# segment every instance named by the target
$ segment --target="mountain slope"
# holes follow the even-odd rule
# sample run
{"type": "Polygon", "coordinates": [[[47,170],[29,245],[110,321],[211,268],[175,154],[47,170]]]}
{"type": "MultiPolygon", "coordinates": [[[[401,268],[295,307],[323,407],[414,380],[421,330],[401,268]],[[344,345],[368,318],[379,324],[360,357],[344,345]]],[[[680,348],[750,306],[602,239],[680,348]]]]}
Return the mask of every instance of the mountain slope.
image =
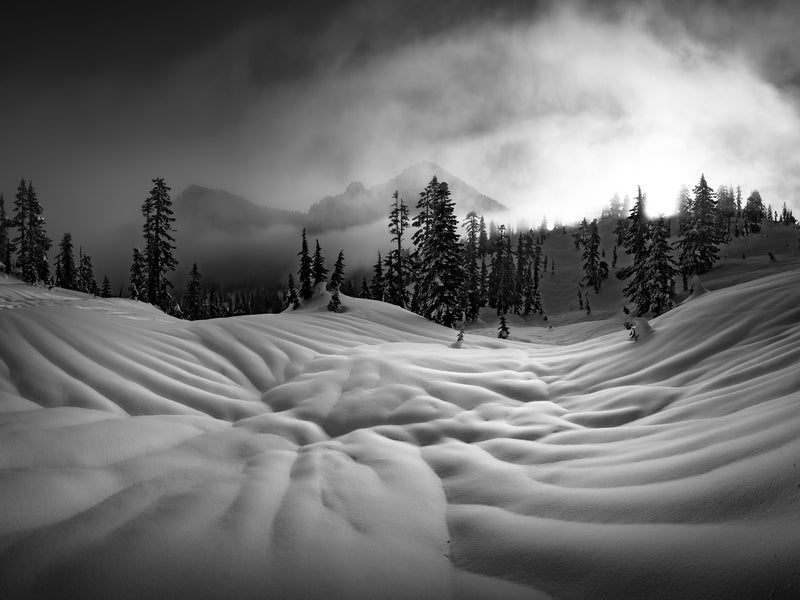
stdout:
{"type": "Polygon", "coordinates": [[[529,328],[529,344],[467,334],[462,348],[454,348],[455,333],[388,304],[344,297],[345,314],[328,313],[324,295],[297,312],[187,323],[173,319],[140,302],[96,299],[55,289],[48,292],[0,277],[0,589],[13,598],[268,597],[341,598],[793,598],[798,596],[800,457],[800,309],[796,303],[800,272],[791,270],[707,293],[652,321],[653,335],[634,344],[622,328],[590,337],[594,323],[578,323],[562,329],[529,328]]]}
{"type": "Polygon", "coordinates": [[[391,180],[368,189],[360,182],[351,183],[343,194],[326,198],[311,206],[308,212],[308,226],[310,231],[321,231],[327,228],[345,228],[352,225],[363,224],[386,218],[395,190],[403,198],[413,211],[419,195],[435,175],[441,181],[447,182],[456,205],[457,213],[463,217],[472,210],[479,214],[500,213],[508,210],[504,205],[482,194],[459,178],[439,166],[429,162],[423,162],[409,168],[391,180]]]}
{"type": "Polygon", "coordinates": [[[448,183],[458,212],[463,215],[474,210],[480,214],[501,212],[508,210],[502,204],[482,194],[451,173],[436,165],[425,162],[409,168],[389,181],[367,189],[359,182],[351,183],[343,193],[325,198],[311,206],[307,213],[277,209],[257,204],[228,192],[190,185],[175,198],[175,211],[180,223],[186,224],[193,230],[208,230],[232,233],[247,233],[275,225],[288,224],[298,228],[305,227],[311,232],[316,233],[372,223],[387,218],[392,195],[396,189],[412,208],[416,205],[418,195],[434,176],[448,183]]]}

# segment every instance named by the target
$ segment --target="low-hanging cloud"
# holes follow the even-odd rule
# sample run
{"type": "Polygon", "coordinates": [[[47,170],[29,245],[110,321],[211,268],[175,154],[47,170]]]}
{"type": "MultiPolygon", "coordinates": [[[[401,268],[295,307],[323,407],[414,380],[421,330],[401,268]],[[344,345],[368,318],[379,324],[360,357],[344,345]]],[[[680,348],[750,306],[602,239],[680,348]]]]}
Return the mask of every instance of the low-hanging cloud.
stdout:
{"type": "MultiPolygon", "coordinates": [[[[421,16],[388,1],[347,4],[340,13],[329,11],[298,37],[282,31],[290,21],[259,17],[193,52],[174,57],[160,69],[133,78],[124,74],[60,82],[58,90],[26,80],[24,99],[10,94],[0,100],[2,187],[8,201],[20,176],[33,177],[46,211],[53,238],[70,229],[78,243],[103,227],[136,223],[152,177],[165,176],[175,193],[192,183],[225,189],[261,203],[303,211],[324,196],[341,192],[350,181],[361,180],[368,186],[388,180],[407,167],[426,159],[437,163],[518,212],[513,219],[570,221],[595,212],[614,194],[634,193],[639,184],[649,196],[652,212],[671,210],[680,185],[694,186],[702,171],[712,185],[741,185],[745,194],[756,187],[775,208],[785,201],[796,208],[800,179],[796,150],[800,142],[793,36],[800,16],[789,2],[722,9],[719,3],[618,3],[544,2],[524,11],[455,13],[451,24],[443,8],[420,35],[408,36],[421,16]]],[[[93,241],[88,251],[127,264],[128,244],[113,257],[115,240],[108,239],[106,248],[93,241]]]]}

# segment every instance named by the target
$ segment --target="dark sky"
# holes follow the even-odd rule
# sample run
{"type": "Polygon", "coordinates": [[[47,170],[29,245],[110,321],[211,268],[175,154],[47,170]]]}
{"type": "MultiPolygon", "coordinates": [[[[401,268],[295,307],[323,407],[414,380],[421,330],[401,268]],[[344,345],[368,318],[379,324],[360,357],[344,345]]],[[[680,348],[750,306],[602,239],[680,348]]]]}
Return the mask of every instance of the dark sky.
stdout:
{"type": "Polygon", "coordinates": [[[77,235],[103,225],[136,221],[151,178],[163,175],[176,193],[191,182],[225,189],[261,203],[303,209],[325,195],[339,193],[353,179],[374,185],[423,160],[434,161],[531,219],[576,218],[618,192],[624,195],[641,183],[659,210],[668,210],[680,184],[693,185],[703,170],[712,185],[740,184],[747,190],[758,187],[768,202],[798,205],[800,128],[798,112],[800,10],[791,2],[575,2],[377,0],[368,2],[135,3],[102,5],[22,2],[4,8],[0,48],[0,190],[10,200],[20,177],[32,178],[46,210],[51,237],[58,238],[67,228],[77,235]]]}

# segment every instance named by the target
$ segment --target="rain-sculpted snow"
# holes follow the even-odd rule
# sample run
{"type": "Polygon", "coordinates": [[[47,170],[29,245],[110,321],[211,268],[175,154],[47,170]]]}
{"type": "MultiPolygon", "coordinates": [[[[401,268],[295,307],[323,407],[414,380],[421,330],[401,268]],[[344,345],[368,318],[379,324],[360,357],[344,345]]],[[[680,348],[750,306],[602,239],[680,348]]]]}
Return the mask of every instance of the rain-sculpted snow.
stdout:
{"type": "Polygon", "coordinates": [[[452,346],[457,334],[392,306],[344,297],[345,314],[328,313],[324,297],[297,312],[197,322],[177,321],[138,301],[97,299],[0,280],[0,591],[2,598],[522,598],[798,598],[800,592],[800,274],[795,270],[703,294],[651,322],[654,333],[633,343],[621,325],[608,334],[591,323],[525,332],[530,344],[467,334],[461,349],[452,346]]]}

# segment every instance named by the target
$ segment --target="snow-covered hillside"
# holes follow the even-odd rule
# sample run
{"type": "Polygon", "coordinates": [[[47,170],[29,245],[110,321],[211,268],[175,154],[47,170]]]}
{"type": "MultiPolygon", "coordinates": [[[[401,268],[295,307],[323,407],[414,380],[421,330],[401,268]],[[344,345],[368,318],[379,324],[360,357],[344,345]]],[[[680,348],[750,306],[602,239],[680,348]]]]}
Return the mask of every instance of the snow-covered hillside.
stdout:
{"type": "Polygon", "coordinates": [[[634,343],[621,325],[590,323],[515,331],[531,343],[498,340],[468,332],[461,348],[452,347],[456,334],[395,307],[373,301],[344,298],[345,314],[329,314],[322,299],[297,312],[197,322],[175,321],[143,303],[38,289],[0,278],[0,589],[6,598],[798,598],[800,590],[800,273],[796,269],[711,291],[650,322],[655,333],[634,343]]]}

